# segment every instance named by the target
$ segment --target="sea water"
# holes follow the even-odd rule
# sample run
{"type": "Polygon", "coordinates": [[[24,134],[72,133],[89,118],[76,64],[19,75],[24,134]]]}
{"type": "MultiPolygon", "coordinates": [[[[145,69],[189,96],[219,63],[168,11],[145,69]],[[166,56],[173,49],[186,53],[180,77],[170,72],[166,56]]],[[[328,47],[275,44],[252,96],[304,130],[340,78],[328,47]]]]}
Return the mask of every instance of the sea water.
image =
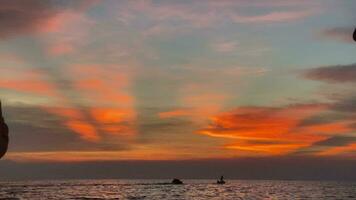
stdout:
{"type": "Polygon", "coordinates": [[[99,200],[116,199],[122,199],[137,200],[141,199],[154,200],[161,200],[168,199],[177,200],[184,199],[195,200],[218,199],[230,200],[246,199],[257,200],[261,199],[265,200],[280,199],[314,199],[329,200],[342,199],[356,199],[356,182],[308,181],[270,181],[248,180],[227,180],[226,185],[217,185],[215,180],[184,180],[184,185],[175,185],[167,184],[170,180],[66,180],[62,181],[33,181],[11,182],[0,182],[0,199],[33,199],[37,200],[58,199],[71,199],[76,200],[95,199],[99,200]]]}

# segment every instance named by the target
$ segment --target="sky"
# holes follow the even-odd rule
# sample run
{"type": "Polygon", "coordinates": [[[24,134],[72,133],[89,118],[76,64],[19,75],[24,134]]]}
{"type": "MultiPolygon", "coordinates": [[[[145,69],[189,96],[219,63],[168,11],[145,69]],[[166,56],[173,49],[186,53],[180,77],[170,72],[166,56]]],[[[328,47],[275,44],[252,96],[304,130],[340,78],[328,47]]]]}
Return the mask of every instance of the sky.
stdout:
{"type": "MultiPolygon", "coordinates": [[[[251,159],[263,163],[270,158],[282,157],[286,165],[292,165],[288,159],[306,157],[321,159],[334,158],[335,162],[355,159],[356,153],[356,86],[356,46],[352,39],[352,33],[356,24],[356,2],[349,0],[228,0],[216,1],[140,0],[136,1],[96,0],[34,0],[30,1],[8,0],[0,4],[0,97],[3,103],[4,117],[10,129],[10,144],[8,153],[1,162],[5,165],[29,165],[41,163],[90,163],[145,162],[190,160],[194,162],[199,160],[232,159],[251,159]]],[[[225,166],[234,165],[228,161],[225,166]]]]}

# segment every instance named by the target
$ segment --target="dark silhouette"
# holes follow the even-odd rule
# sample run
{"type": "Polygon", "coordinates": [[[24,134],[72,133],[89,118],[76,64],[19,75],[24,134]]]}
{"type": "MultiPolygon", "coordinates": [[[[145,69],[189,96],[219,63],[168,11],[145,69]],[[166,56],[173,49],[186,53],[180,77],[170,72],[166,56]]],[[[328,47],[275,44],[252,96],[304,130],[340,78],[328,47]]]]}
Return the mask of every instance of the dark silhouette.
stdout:
{"type": "Polygon", "coordinates": [[[0,102],[0,158],[4,156],[7,150],[8,146],[9,139],[8,134],[8,127],[4,121],[2,114],[1,101],[0,102]]]}
{"type": "Polygon", "coordinates": [[[356,43],[356,27],[353,34],[353,38],[356,43]]]}
{"type": "Polygon", "coordinates": [[[171,183],[174,184],[182,184],[184,183],[180,180],[176,178],[174,178],[171,183]]]}
{"type": "Polygon", "coordinates": [[[217,184],[225,184],[224,177],[222,176],[221,175],[220,180],[217,180],[217,184]]]}

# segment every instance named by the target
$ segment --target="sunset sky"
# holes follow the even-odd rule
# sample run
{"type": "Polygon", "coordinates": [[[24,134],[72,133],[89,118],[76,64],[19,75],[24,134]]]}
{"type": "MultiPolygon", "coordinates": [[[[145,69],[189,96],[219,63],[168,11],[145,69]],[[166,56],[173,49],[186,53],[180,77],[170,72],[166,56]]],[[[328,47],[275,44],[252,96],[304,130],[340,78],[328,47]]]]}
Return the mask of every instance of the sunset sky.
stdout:
{"type": "Polygon", "coordinates": [[[299,155],[324,157],[353,158],[356,154],[356,45],[352,40],[352,33],[356,24],[356,1],[346,0],[202,0],[192,1],[140,0],[136,1],[98,0],[35,0],[31,1],[9,0],[0,3],[0,97],[3,103],[4,117],[10,128],[11,142],[5,160],[20,162],[51,162],[145,160],[162,160],[213,159],[279,156],[287,157],[299,155]]]}

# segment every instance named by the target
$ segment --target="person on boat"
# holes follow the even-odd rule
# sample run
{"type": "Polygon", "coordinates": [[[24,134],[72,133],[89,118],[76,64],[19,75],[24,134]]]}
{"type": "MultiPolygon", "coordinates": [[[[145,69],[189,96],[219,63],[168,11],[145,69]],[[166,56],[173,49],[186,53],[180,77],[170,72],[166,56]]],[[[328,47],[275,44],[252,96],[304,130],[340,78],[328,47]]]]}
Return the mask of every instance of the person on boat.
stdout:
{"type": "Polygon", "coordinates": [[[6,123],[5,124],[4,119],[2,113],[1,102],[0,100],[0,158],[4,156],[7,151],[9,139],[8,134],[8,127],[6,123]]]}
{"type": "Polygon", "coordinates": [[[222,176],[221,175],[220,180],[217,180],[217,184],[225,184],[224,177],[222,176]]]}

